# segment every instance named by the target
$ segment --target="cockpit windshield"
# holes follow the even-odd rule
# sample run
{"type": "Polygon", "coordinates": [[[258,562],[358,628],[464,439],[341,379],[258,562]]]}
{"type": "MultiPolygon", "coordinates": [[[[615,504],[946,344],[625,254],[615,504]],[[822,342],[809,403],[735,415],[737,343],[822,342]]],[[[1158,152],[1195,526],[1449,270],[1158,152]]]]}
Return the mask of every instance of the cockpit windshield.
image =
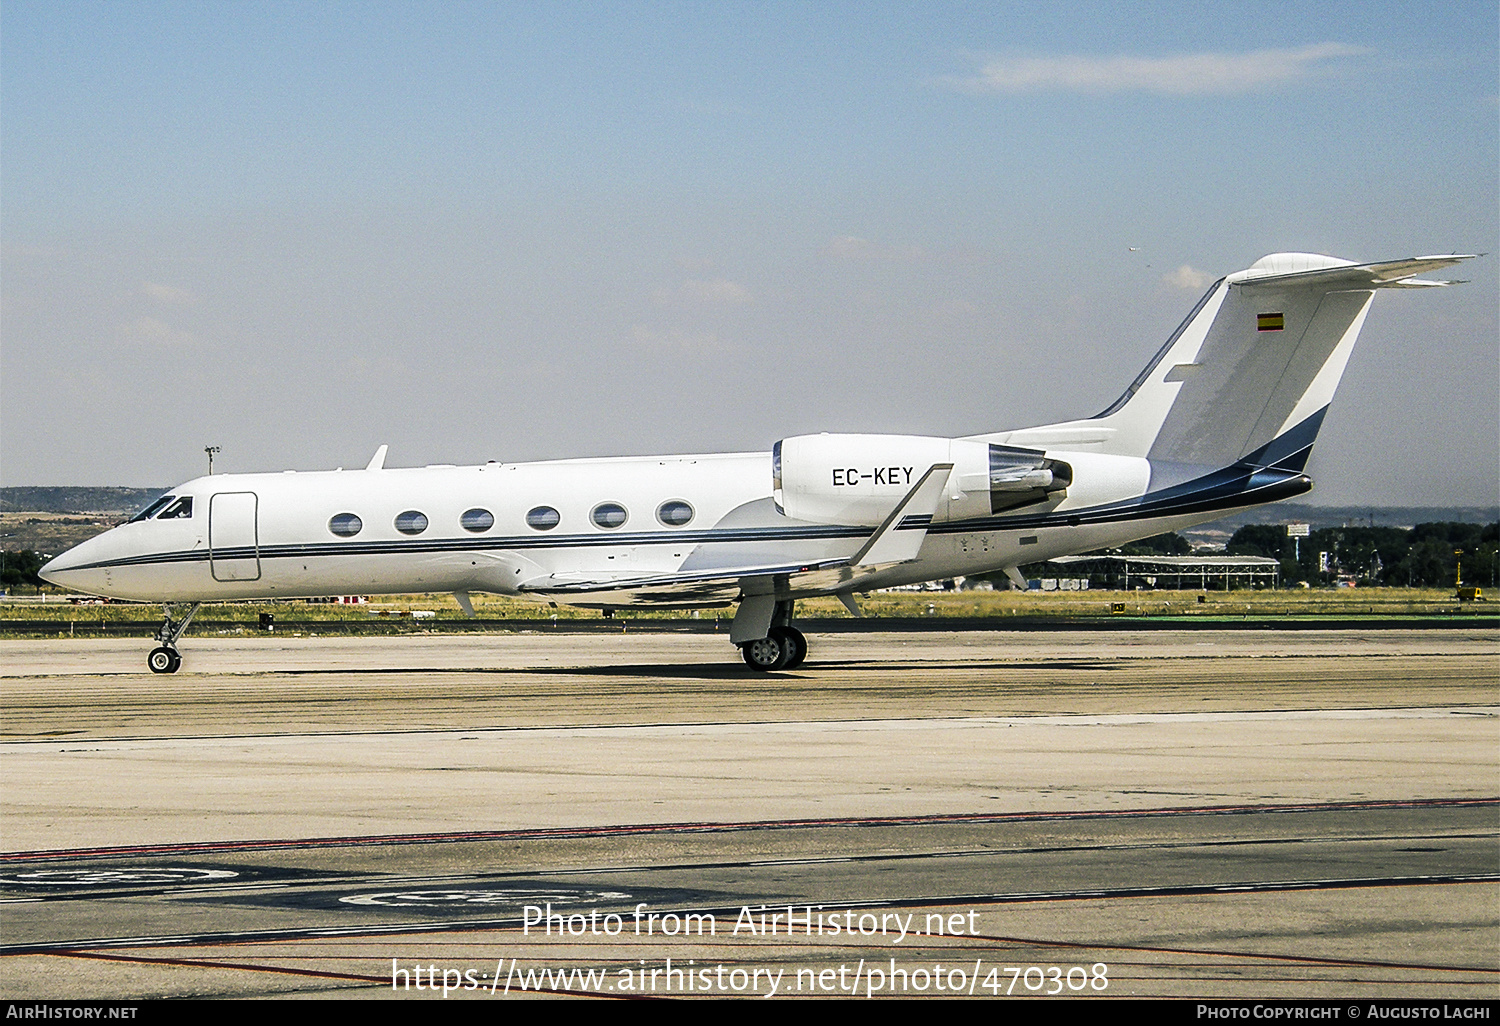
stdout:
{"type": "Polygon", "coordinates": [[[193,496],[181,496],[156,518],[161,520],[187,518],[191,518],[193,507],[193,496]]]}
{"type": "Polygon", "coordinates": [[[148,520],[176,497],[170,494],[159,497],[151,502],[131,517],[126,523],[133,523],[148,520]]]}
{"type": "Polygon", "coordinates": [[[178,497],[170,494],[156,498],[130,518],[126,523],[134,523],[154,518],[159,520],[192,518],[193,512],[193,496],[178,497]]]}

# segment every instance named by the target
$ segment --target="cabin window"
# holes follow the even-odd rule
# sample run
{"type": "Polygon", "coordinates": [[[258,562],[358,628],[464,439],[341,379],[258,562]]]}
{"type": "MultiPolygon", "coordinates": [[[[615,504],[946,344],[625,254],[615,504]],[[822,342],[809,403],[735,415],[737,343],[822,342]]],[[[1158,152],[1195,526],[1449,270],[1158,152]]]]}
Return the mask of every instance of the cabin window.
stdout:
{"type": "Polygon", "coordinates": [[[428,526],[428,519],[423,513],[413,510],[408,510],[397,515],[394,522],[396,530],[406,535],[416,535],[425,531],[428,526]]]}
{"type": "Polygon", "coordinates": [[[362,521],[358,516],[352,513],[340,513],[331,518],[328,525],[330,532],[337,536],[344,537],[352,537],[358,534],[362,528],[362,521]]]}
{"type": "Polygon", "coordinates": [[[628,513],[622,505],[612,502],[604,502],[595,507],[591,514],[591,519],[597,526],[607,529],[615,529],[625,524],[628,518],[628,513]]]}
{"type": "Polygon", "coordinates": [[[156,518],[161,520],[185,518],[192,518],[193,500],[191,496],[183,496],[171,505],[156,518]]]}
{"type": "Polygon", "coordinates": [[[688,503],[681,500],[670,500],[661,504],[656,511],[657,518],[663,525],[673,527],[680,527],[689,523],[694,518],[694,508],[688,503]]]}
{"type": "Polygon", "coordinates": [[[460,524],[465,530],[475,533],[485,532],[492,528],[494,523],[494,516],[490,511],[480,508],[475,508],[465,511],[460,518],[460,524]]]}
{"type": "Polygon", "coordinates": [[[132,523],[147,520],[153,516],[176,496],[170,495],[164,495],[152,501],[129,519],[128,523],[132,523]]]}
{"type": "Polygon", "coordinates": [[[525,519],[527,524],[534,529],[543,531],[550,530],[558,525],[560,521],[560,514],[556,509],[549,506],[540,506],[530,510],[526,515],[525,519]]]}

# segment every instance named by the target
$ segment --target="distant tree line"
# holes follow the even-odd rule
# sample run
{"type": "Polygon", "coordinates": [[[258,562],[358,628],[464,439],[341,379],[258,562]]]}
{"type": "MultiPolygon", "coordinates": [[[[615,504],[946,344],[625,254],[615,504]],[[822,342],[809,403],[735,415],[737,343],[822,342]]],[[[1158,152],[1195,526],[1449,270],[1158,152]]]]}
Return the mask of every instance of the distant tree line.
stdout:
{"type": "Polygon", "coordinates": [[[51,487],[29,486],[0,486],[0,511],[11,512],[22,511],[68,513],[85,512],[126,513],[133,512],[150,500],[169,489],[149,489],[118,487],[89,487],[73,486],[51,487]]]}
{"type": "MultiPolygon", "coordinates": [[[[1313,584],[1333,584],[1342,577],[1372,586],[1407,587],[1453,587],[1457,563],[1461,560],[1464,585],[1500,589],[1500,524],[1437,522],[1420,524],[1411,529],[1387,527],[1343,527],[1314,530],[1297,545],[1282,525],[1247,525],[1237,530],[1226,546],[1225,554],[1266,557],[1280,560],[1283,585],[1304,581],[1313,584]]],[[[1087,555],[1194,555],[1193,546],[1178,533],[1166,533],[1111,549],[1098,550],[1087,555]]],[[[1056,565],[1038,563],[1021,566],[1021,574],[1029,579],[1061,575],[1056,565]]],[[[975,575],[974,580],[1004,581],[1004,574],[975,575]]]]}
{"type": "MultiPolygon", "coordinates": [[[[1095,555],[1150,556],[1154,555],[1175,556],[1192,555],[1194,551],[1192,544],[1184,537],[1176,533],[1169,532],[1133,542],[1117,548],[1096,550],[1084,555],[1095,555]]],[[[1023,565],[1019,568],[1022,575],[1029,579],[1068,576],[1056,566],[1043,562],[1023,565]]],[[[972,580],[990,580],[998,584],[1005,579],[1004,573],[977,575],[972,580]]],[[[1104,586],[1104,578],[1091,579],[1094,587],[1104,586]]]]}
{"type": "Polygon", "coordinates": [[[1170,556],[1193,555],[1194,549],[1190,542],[1179,534],[1170,532],[1133,542],[1117,548],[1102,550],[1092,554],[1107,554],[1127,556],[1142,556],[1161,555],[1170,556]]]}
{"type": "Polygon", "coordinates": [[[1443,587],[1454,585],[1456,566],[1461,559],[1464,584],[1495,587],[1500,543],[1500,523],[1482,524],[1439,522],[1420,524],[1410,529],[1390,527],[1345,527],[1317,529],[1296,544],[1281,525],[1246,525],[1235,532],[1226,546],[1227,554],[1269,557],[1280,560],[1282,582],[1332,583],[1342,576],[1373,585],[1443,587]]]}
{"type": "Polygon", "coordinates": [[[45,584],[37,574],[48,558],[34,551],[23,551],[0,551],[0,586],[8,592],[20,586],[33,587],[39,589],[45,584]]]}

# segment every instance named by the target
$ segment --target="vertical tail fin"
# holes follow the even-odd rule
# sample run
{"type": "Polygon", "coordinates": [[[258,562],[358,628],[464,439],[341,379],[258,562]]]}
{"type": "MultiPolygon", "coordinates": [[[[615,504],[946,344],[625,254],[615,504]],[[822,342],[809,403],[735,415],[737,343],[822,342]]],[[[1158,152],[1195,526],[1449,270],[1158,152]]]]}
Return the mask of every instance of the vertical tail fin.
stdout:
{"type": "Polygon", "coordinates": [[[1009,433],[1002,441],[1022,445],[1050,445],[1149,458],[1152,463],[1218,468],[1244,461],[1300,472],[1355,344],[1376,288],[1442,286],[1451,282],[1417,280],[1412,275],[1456,264],[1468,256],[1437,256],[1363,265],[1320,255],[1283,253],[1270,255],[1214,284],[1172,337],[1116,404],[1090,420],[1009,433]]]}

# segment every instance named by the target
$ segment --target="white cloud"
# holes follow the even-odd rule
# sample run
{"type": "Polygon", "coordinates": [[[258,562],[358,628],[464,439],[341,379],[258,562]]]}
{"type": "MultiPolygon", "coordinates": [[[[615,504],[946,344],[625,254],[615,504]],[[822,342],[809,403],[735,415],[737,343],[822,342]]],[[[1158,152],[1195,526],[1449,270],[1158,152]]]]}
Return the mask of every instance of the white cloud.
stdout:
{"type": "Polygon", "coordinates": [[[857,236],[839,236],[831,240],[823,249],[824,255],[841,259],[874,261],[879,260],[919,260],[925,258],[926,252],[919,246],[893,246],[875,242],[857,236]]]}
{"type": "Polygon", "coordinates": [[[172,305],[186,305],[196,302],[197,296],[191,291],[148,281],[142,282],[141,289],[142,293],[148,297],[161,303],[172,305]]]}
{"type": "Polygon", "coordinates": [[[197,345],[198,338],[190,332],[180,330],[157,318],[147,316],[139,318],[119,326],[120,334],[133,343],[172,348],[197,345]]]}
{"type": "Polygon", "coordinates": [[[642,325],[634,325],[630,333],[632,342],[644,349],[682,354],[719,352],[724,348],[718,336],[711,332],[693,332],[674,327],[658,330],[642,325]]]}
{"type": "Polygon", "coordinates": [[[676,287],[659,289],[654,292],[652,298],[658,305],[672,307],[707,307],[744,305],[751,302],[753,298],[749,290],[738,282],[721,278],[709,280],[692,280],[683,282],[676,287]]]}
{"type": "Polygon", "coordinates": [[[1211,274],[1195,269],[1185,263],[1175,271],[1163,276],[1163,282],[1174,287],[1184,289],[1201,290],[1214,280],[1211,274]]]}
{"type": "Polygon", "coordinates": [[[1321,43],[1295,48],[1258,50],[1245,53],[1195,53],[1160,57],[1067,55],[1048,57],[999,57],[987,61],[976,76],[945,80],[966,91],[1015,93],[1054,90],[1096,93],[1142,91],[1182,95],[1243,93],[1303,80],[1327,68],[1333,59],[1369,55],[1368,49],[1337,43],[1321,43]]]}

